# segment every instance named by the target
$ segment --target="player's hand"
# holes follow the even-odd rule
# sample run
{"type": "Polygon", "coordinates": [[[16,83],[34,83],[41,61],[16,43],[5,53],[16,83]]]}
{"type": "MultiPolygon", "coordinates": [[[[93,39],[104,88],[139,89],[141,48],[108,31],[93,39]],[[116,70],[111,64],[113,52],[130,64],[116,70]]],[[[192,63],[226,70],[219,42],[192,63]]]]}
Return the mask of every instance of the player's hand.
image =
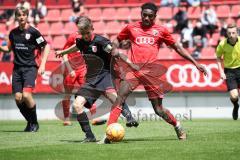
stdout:
{"type": "Polygon", "coordinates": [[[76,76],[76,74],[74,70],[73,69],[70,73],[70,75],[72,78],[76,76]]]}
{"type": "Polygon", "coordinates": [[[43,75],[45,71],[45,66],[40,66],[38,70],[38,74],[41,75],[43,75]]]}
{"type": "Polygon", "coordinates": [[[62,51],[55,51],[55,54],[57,58],[61,58],[63,56],[62,51]]]}
{"type": "Polygon", "coordinates": [[[206,69],[203,65],[197,64],[196,66],[198,70],[202,72],[206,77],[208,74],[206,69]]]}
{"type": "Polygon", "coordinates": [[[221,79],[225,80],[226,78],[226,76],[224,72],[221,72],[220,75],[221,79]]]}

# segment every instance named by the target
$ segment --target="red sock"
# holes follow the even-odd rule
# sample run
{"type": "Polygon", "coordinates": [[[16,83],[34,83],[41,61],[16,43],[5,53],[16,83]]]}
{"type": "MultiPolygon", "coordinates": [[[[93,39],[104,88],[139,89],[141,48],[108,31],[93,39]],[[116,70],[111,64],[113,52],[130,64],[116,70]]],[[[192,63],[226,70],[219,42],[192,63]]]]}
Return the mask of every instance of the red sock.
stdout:
{"type": "Polygon", "coordinates": [[[68,118],[70,115],[70,100],[62,100],[62,104],[63,110],[64,118],[68,118]]]}
{"type": "Polygon", "coordinates": [[[165,112],[166,116],[161,117],[168,123],[174,126],[174,128],[177,124],[177,121],[175,117],[171,114],[169,110],[165,109],[167,110],[165,112]]]}
{"type": "Polygon", "coordinates": [[[108,126],[113,123],[116,123],[122,111],[121,107],[117,106],[113,108],[110,113],[109,119],[107,125],[108,126]]]}
{"type": "Polygon", "coordinates": [[[96,104],[94,103],[90,109],[91,116],[92,115],[96,113],[96,104]]]}

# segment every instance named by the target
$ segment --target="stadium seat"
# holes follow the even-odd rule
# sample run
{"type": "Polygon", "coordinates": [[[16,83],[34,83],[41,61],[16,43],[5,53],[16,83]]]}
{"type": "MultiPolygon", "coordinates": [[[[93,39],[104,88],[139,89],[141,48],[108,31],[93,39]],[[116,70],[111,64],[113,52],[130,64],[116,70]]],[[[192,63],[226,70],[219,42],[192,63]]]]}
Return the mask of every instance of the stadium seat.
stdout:
{"type": "Polygon", "coordinates": [[[101,22],[93,22],[94,32],[97,34],[104,34],[105,32],[105,30],[106,26],[104,22],[100,21],[101,22]]]}
{"type": "Polygon", "coordinates": [[[111,4],[112,2],[112,0],[99,0],[99,4],[111,4]]]}
{"type": "Polygon", "coordinates": [[[60,14],[60,10],[58,9],[50,9],[48,12],[47,16],[44,18],[48,21],[59,21],[61,17],[60,14]]]}
{"type": "Polygon", "coordinates": [[[54,22],[56,23],[52,23],[50,27],[50,34],[53,35],[62,35],[64,33],[64,29],[63,31],[64,27],[63,24],[60,22],[54,22]]]}
{"type": "Polygon", "coordinates": [[[200,57],[202,59],[215,59],[216,58],[215,53],[215,49],[211,47],[206,47],[208,48],[203,48],[201,52],[200,57]]]}
{"type": "Polygon", "coordinates": [[[218,33],[214,33],[212,36],[212,38],[210,44],[212,46],[217,46],[220,38],[220,34],[218,33]]]}
{"type": "Polygon", "coordinates": [[[201,8],[199,7],[189,7],[187,11],[188,17],[191,19],[199,19],[201,15],[201,8]]]}
{"type": "Polygon", "coordinates": [[[56,58],[55,53],[55,51],[51,49],[51,50],[48,56],[48,61],[61,61],[61,58],[56,58]]]}
{"type": "Polygon", "coordinates": [[[52,47],[55,49],[62,49],[64,44],[66,41],[66,40],[65,36],[56,36],[53,38],[52,47]]]}
{"type": "Polygon", "coordinates": [[[84,3],[85,4],[97,4],[98,2],[98,0],[85,0],[84,3]]]}
{"type": "Polygon", "coordinates": [[[102,12],[100,8],[92,8],[94,9],[89,9],[88,12],[89,19],[90,17],[92,21],[100,21],[101,19],[102,12]]]}
{"type": "Polygon", "coordinates": [[[118,8],[116,11],[116,17],[114,17],[118,20],[129,20],[130,13],[130,9],[126,7],[121,7],[123,8],[118,8]]]}
{"type": "Polygon", "coordinates": [[[159,50],[158,57],[156,58],[161,59],[172,59],[172,57],[171,50],[169,48],[165,47],[164,48],[160,48],[159,50]]]}
{"type": "Polygon", "coordinates": [[[62,21],[69,21],[69,19],[72,14],[72,9],[63,9],[61,13],[61,17],[62,21]]]}
{"type": "Polygon", "coordinates": [[[44,35],[48,35],[49,33],[50,27],[48,23],[42,22],[38,24],[37,27],[42,34],[44,35]]]}
{"type": "Polygon", "coordinates": [[[57,1],[55,0],[45,0],[45,5],[50,6],[57,6],[57,1]]]}
{"type": "Polygon", "coordinates": [[[141,9],[138,7],[134,7],[136,8],[132,8],[130,11],[130,19],[133,20],[140,20],[141,18],[141,9]]]}
{"type": "Polygon", "coordinates": [[[7,34],[7,29],[5,23],[0,23],[0,33],[7,34]]]}
{"type": "Polygon", "coordinates": [[[229,5],[219,5],[218,7],[217,5],[216,11],[217,17],[220,18],[228,18],[230,15],[230,9],[229,5]]]}
{"type": "Polygon", "coordinates": [[[119,33],[119,32],[122,28],[121,24],[115,21],[111,21],[107,23],[106,24],[105,33],[110,35],[119,33]]]}
{"type": "Polygon", "coordinates": [[[139,3],[141,1],[139,0],[127,0],[127,3],[139,3]]]}
{"type": "Polygon", "coordinates": [[[231,17],[238,17],[240,14],[240,5],[233,5],[231,11],[231,17]]]}
{"type": "Polygon", "coordinates": [[[64,27],[64,33],[66,34],[70,34],[76,31],[78,31],[78,29],[75,23],[71,22],[69,22],[65,24],[64,27]]]}
{"type": "Polygon", "coordinates": [[[163,19],[171,19],[173,17],[172,14],[172,8],[170,7],[160,7],[158,13],[158,18],[163,19]]]}
{"type": "Polygon", "coordinates": [[[103,9],[102,15],[102,19],[106,21],[113,20],[117,19],[116,18],[116,12],[115,8],[107,8],[103,9]]]}
{"type": "Polygon", "coordinates": [[[112,0],[112,3],[117,4],[125,4],[127,2],[124,0],[112,0]]]}

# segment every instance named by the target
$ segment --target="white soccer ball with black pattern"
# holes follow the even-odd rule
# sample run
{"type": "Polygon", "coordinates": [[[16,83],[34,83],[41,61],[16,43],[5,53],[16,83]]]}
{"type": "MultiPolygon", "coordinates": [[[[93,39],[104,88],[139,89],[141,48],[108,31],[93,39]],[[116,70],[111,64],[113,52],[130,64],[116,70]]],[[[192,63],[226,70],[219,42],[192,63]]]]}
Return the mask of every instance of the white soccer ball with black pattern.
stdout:
{"type": "Polygon", "coordinates": [[[106,135],[108,139],[112,142],[118,142],[122,140],[124,138],[125,134],[125,130],[123,126],[121,124],[117,123],[113,123],[109,125],[106,130],[106,135]]]}

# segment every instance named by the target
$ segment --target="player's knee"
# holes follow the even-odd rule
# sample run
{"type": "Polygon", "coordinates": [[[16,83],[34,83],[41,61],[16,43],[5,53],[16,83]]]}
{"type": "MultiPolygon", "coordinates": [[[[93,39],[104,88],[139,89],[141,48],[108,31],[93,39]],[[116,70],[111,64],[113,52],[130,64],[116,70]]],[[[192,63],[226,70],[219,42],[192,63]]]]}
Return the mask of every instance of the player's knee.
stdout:
{"type": "Polygon", "coordinates": [[[20,93],[16,93],[15,95],[15,99],[16,103],[21,103],[22,101],[22,94],[20,93]]]}
{"type": "Polygon", "coordinates": [[[77,113],[79,114],[83,112],[84,110],[83,111],[84,101],[80,101],[79,98],[77,101],[77,99],[73,102],[73,106],[77,113]]]}
{"type": "Polygon", "coordinates": [[[238,99],[238,94],[232,94],[231,93],[230,98],[232,101],[237,101],[238,99]]]}
{"type": "Polygon", "coordinates": [[[22,95],[23,100],[26,101],[24,100],[28,100],[32,97],[31,93],[26,92],[25,94],[25,91],[22,95]]]}

